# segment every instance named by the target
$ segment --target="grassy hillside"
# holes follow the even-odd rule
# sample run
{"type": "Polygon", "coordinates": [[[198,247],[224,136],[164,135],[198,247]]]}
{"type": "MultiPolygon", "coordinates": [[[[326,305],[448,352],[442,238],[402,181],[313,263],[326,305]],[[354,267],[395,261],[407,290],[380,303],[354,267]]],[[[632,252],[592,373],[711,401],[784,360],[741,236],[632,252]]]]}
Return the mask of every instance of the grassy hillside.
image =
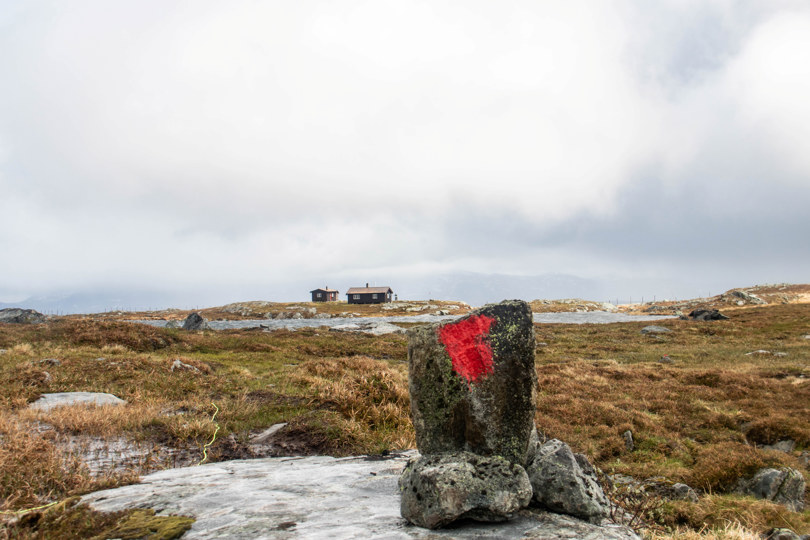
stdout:
{"type": "MultiPolygon", "coordinates": [[[[239,330],[191,333],[99,318],[58,318],[41,325],[0,325],[0,507],[11,535],[48,537],[79,530],[77,538],[114,528],[125,516],[104,516],[71,505],[69,496],[134,481],[140,473],[171,466],[257,456],[314,453],[340,455],[383,452],[415,447],[408,411],[406,338],[400,335],[374,336],[318,330],[282,331],[239,330]],[[125,407],[59,409],[46,414],[25,408],[42,393],[69,391],[110,392],[129,402],[125,407]],[[89,450],[122,444],[147,450],[135,458],[88,469],[89,450]],[[275,423],[287,423],[268,444],[256,444],[254,436],[275,423]],[[68,503],[24,514],[17,513],[56,501],[68,503]],[[171,369],[177,359],[186,367],[171,369]]],[[[720,538],[726,529],[741,539],[747,530],[761,532],[771,526],[788,526],[801,533],[810,533],[810,511],[795,513],[776,505],[728,493],[738,478],[766,465],[795,467],[810,479],[802,453],[810,448],[810,331],[810,303],[735,305],[728,321],[700,322],[681,320],[657,321],[672,332],[642,335],[643,322],[602,325],[537,325],[536,362],[540,388],[536,424],[546,436],[559,438],[590,457],[606,474],[625,474],[640,479],[656,476],[689,484],[702,495],[698,503],[652,501],[644,515],[656,537],[720,538]],[[787,438],[796,442],[791,454],[761,447],[787,438]],[[621,434],[632,431],[636,448],[628,451],[621,434]]]]}

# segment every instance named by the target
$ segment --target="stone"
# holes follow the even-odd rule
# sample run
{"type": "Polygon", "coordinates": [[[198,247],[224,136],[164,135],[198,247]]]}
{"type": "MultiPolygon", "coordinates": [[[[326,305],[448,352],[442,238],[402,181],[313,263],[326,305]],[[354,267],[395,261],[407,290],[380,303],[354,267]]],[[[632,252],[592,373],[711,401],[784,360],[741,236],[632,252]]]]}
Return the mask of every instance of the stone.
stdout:
{"type": "Polygon", "coordinates": [[[165,327],[165,328],[174,329],[181,328],[182,325],[181,325],[179,321],[175,320],[170,320],[166,322],[165,327]]]}
{"type": "Polygon", "coordinates": [[[761,449],[768,450],[773,450],[782,452],[787,453],[792,453],[796,446],[796,442],[789,439],[785,439],[777,442],[772,445],[763,445],[761,449]]]}
{"type": "Polygon", "coordinates": [[[644,334],[650,334],[669,333],[673,331],[663,326],[650,325],[642,328],[641,333],[644,334]]]}
{"type": "Polygon", "coordinates": [[[623,437],[625,443],[625,447],[627,451],[632,452],[634,449],[634,441],[632,431],[628,430],[623,433],[622,437],[623,437]]]}
{"type": "Polygon", "coordinates": [[[112,512],[136,508],[153,508],[161,515],[182,515],[197,518],[184,538],[226,538],[231,539],[280,538],[358,538],[380,540],[500,540],[506,538],[529,540],[575,539],[586,540],[640,540],[629,527],[610,524],[599,526],[570,517],[530,508],[522,510],[511,520],[497,524],[467,520],[459,522],[451,529],[433,530],[407,526],[400,515],[400,494],[397,488],[397,479],[407,461],[417,456],[415,451],[373,459],[363,456],[336,458],[326,456],[267,458],[220,462],[191,467],[169,469],[143,476],[139,483],[84,495],[82,501],[98,511],[112,512]]]}
{"type": "Polygon", "coordinates": [[[47,411],[57,407],[77,405],[95,405],[99,406],[108,405],[125,405],[127,402],[111,394],[105,393],[83,392],[65,392],[63,393],[54,393],[42,394],[40,398],[29,405],[29,409],[47,411]]]}
{"type": "Polygon", "coordinates": [[[206,330],[210,329],[207,320],[198,313],[194,312],[189,315],[185,320],[182,327],[184,330],[197,331],[202,330],[206,330]]]}
{"type": "Polygon", "coordinates": [[[757,498],[769,500],[783,505],[791,511],[800,512],[804,509],[804,500],[805,482],[801,473],[795,469],[789,468],[776,469],[770,468],[760,469],[751,479],[741,479],[738,483],[735,492],[745,495],[751,495],[757,498]]]}
{"type": "Polygon", "coordinates": [[[598,482],[595,471],[584,456],[574,454],[568,445],[556,439],[552,439],[538,448],[536,454],[526,468],[533,490],[532,502],[550,511],[568,514],[597,524],[608,515],[609,505],[607,498],[598,482]]]}
{"type": "Polygon", "coordinates": [[[800,463],[806,468],[810,468],[810,451],[802,451],[802,452],[798,458],[800,463]]]}
{"type": "Polygon", "coordinates": [[[32,309],[11,308],[8,308],[0,310],[0,323],[23,324],[39,324],[46,321],[46,316],[32,309]]]}
{"type": "Polygon", "coordinates": [[[708,321],[720,320],[724,320],[728,319],[728,317],[719,312],[717,309],[708,310],[706,309],[696,309],[689,313],[689,317],[695,320],[708,321]]]}
{"type": "Polygon", "coordinates": [[[418,327],[408,331],[409,385],[412,416],[418,449],[424,454],[468,451],[484,456],[501,456],[520,466],[526,463],[529,440],[536,408],[536,374],[534,364],[535,341],[531,310],[527,303],[515,300],[484,306],[457,320],[418,327]]]}
{"type": "Polygon", "coordinates": [[[399,481],[401,496],[401,515],[410,522],[421,527],[433,529],[447,525],[459,519],[466,518],[482,521],[495,522],[507,520],[522,508],[528,505],[532,495],[532,488],[525,470],[519,465],[510,462],[499,456],[484,457],[468,452],[456,452],[437,455],[425,456],[409,461],[399,481]]]}
{"type": "Polygon", "coordinates": [[[375,335],[396,334],[405,333],[404,329],[391,323],[383,322],[362,322],[360,323],[350,323],[333,326],[329,328],[329,331],[336,332],[357,332],[375,335]]]}
{"type": "Polygon", "coordinates": [[[738,306],[740,301],[743,305],[747,303],[758,305],[766,304],[767,302],[755,295],[742,290],[732,290],[729,294],[734,297],[739,299],[738,306]]]}
{"type": "Polygon", "coordinates": [[[172,364],[170,368],[172,372],[177,371],[190,371],[194,373],[200,373],[200,370],[196,367],[189,364],[184,363],[179,359],[175,359],[172,364]]]}
{"type": "Polygon", "coordinates": [[[250,437],[250,444],[264,444],[270,440],[275,434],[283,428],[289,424],[285,422],[283,423],[278,423],[273,425],[267,429],[257,434],[250,437]]]}
{"type": "Polygon", "coordinates": [[[800,536],[790,529],[784,528],[774,528],[769,530],[763,534],[763,540],[803,540],[800,536]]]}

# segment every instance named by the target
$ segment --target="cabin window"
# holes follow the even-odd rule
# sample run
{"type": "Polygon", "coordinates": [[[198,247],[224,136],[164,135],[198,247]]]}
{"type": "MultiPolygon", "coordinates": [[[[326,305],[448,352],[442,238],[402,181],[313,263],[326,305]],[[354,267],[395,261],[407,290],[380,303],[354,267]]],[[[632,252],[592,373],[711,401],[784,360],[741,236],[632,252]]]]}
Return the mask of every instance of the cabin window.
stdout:
{"type": "Polygon", "coordinates": [[[353,299],[358,300],[360,299],[360,295],[358,294],[354,294],[353,297],[353,299]]]}
{"type": "Polygon", "coordinates": [[[378,298],[378,295],[376,294],[372,294],[372,299],[376,299],[375,300],[378,298]]]}
{"type": "Polygon", "coordinates": [[[318,292],[316,296],[317,298],[321,298],[323,297],[323,293],[319,292],[318,292]]]}

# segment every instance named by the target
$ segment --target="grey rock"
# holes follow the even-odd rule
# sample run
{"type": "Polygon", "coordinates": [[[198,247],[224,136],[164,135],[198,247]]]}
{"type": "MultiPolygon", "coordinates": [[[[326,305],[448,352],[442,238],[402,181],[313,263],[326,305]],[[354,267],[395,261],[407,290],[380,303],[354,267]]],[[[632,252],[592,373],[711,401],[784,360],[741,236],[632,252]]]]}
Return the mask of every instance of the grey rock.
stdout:
{"type": "Polygon", "coordinates": [[[450,529],[429,530],[418,527],[408,527],[400,515],[400,497],[396,480],[413,452],[384,459],[369,459],[362,456],[338,459],[324,456],[304,458],[271,458],[221,462],[192,467],[169,469],[142,477],[140,483],[85,495],[82,500],[96,510],[109,512],[135,508],[153,508],[161,515],[187,515],[197,519],[183,539],[328,538],[347,538],[384,540],[500,540],[506,538],[520,538],[526,540],[578,539],[585,540],[639,540],[638,536],[626,526],[608,525],[598,526],[570,517],[533,509],[523,509],[510,521],[498,523],[464,521],[450,529]]]}
{"type": "Polygon", "coordinates": [[[650,334],[669,333],[673,331],[663,326],[650,325],[642,328],[641,333],[644,334],[650,334]]]}
{"type": "Polygon", "coordinates": [[[175,320],[170,320],[166,322],[165,327],[166,328],[172,329],[181,328],[182,325],[181,325],[179,321],[175,320]]]}
{"type": "Polygon", "coordinates": [[[206,319],[202,317],[199,313],[195,312],[189,315],[185,320],[182,327],[185,330],[193,331],[206,330],[210,328],[206,319]]]}
{"type": "Polygon", "coordinates": [[[44,384],[48,384],[52,379],[52,377],[50,373],[46,371],[43,371],[44,378],[43,382],[44,384]]]}
{"type": "Polygon", "coordinates": [[[46,321],[46,316],[34,310],[17,308],[8,308],[0,310],[0,323],[23,324],[39,324],[46,321]]]}
{"type": "Polygon", "coordinates": [[[4,354],[7,353],[7,349],[0,349],[0,354],[4,354]]]}
{"type": "Polygon", "coordinates": [[[189,371],[195,373],[200,373],[200,370],[196,367],[189,364],[183,362],[179,359],[175,359],[172,364],[170,369],[172,372],[177,371],[189,371]]]}
{"type": "Polygon", "coordinates": [[[802,540],[803,537],[801,537],[793,531],[789,529],[783,528],[773,528],[763,534],[763,540],[802,540]]]}
{"type": "Polygon", "coordinates": [[[523,507],[527,506],[532,496],[532,488],[525,470],[519,465],[510,462],[500,456],[484,457],[468,452],[458,452],[436,455],[422,456],[409,462],[399,480],[401,494],[401,515],[413,524],[430,529],[441,527],[463,518],[493,522],[507,520],[523,507]]]}
{"type": "Polygon", "coordinates": [[[634,441],[632,433],[629,429],[623,433],[622,437],[623,437],[625,443],[625,447],[627,451],[632,452],[634,449],[634,441]]]}
{"type": "Polygon", "coordinates": [[[799,459],[800,463],[806,468],[810,468],[810,451],[804,451],[800,454],[799,459]]]}
{"type": "Polygon", "coordinates": [[[408,332],[409,382],[412,415],[418,449],[424,454],[469,451],[485,456],[499,455],[516,464],[524,465],[527,459],[530,434],[534,426],[536,374],[534,363],[535,341],[531,310],[524,301],[506,301],[475,310],[465,317],[449,322],[417,327],[408,332]]]}
{"type": "Polygon", "coordinates": [[[717,309],[708,310],[704,309],[694,309],[689,315],[692,319],[697,320],[705,321],[724,320],[728,319],[728,317],[719,312],[717,309]]]}
{"type": "Polygon", "coordinates": [[[761,449],[768,450],[773,450],[780,451],[786,453],[792,453],[796,446],[796,442],[789,439],[784,439],[786,440],[781,440],[776,443],[772,445],[763,445],[761,449]]]}
{"type": "Polygon", "coordinates": [[[730,295],[734,297],[739,299],[743,304],[748,303],[758,305],[766,304],[767,302],[755,295],[742,290],[730,290],[730,295]]]}
{"type": "Polygon", "coordinates": [[[52,393],[44,394],[36,401],[30,404],[28,408],[38,410],[47,411],[56,407],[78,405],[123,405],[127,402],[109,393],[80,392],[66,392],[62,393],[52,393]]]}
{"type": "Polygon", "coordinates": [[[805,482],[801,473],[795,469],[789,468],[776,469],[766,468],[759,471],[750,479],[741,479],[738,483],[735,492],[747,495],[751,495],[757,498],[769,500],[782,505],[794,512],[801,512],[804,508],[804,500],[805,482]]]}
{"type": "Polygon", "coordinates": [[[586,467],[582,466],[583,457],[577,458],[568,445],[556,439],[552,439],[539,448],[536,455],[527,469],[534,493],[531,501],[549,510],[570,515],[593,522],[599,522],[607,516],[609,507],[608,500],[598,482],[594,471],[590,464],[586,467]]]}

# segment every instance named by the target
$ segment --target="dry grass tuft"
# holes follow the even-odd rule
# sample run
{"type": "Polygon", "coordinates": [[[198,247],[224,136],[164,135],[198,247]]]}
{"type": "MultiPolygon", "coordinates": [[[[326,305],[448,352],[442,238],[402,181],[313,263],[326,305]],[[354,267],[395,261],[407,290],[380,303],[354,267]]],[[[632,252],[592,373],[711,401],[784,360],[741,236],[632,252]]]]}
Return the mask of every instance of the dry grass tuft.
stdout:
{"type": "MultiPolygon", "coordinates": [[[[402,364],[397,365],[363,356],[345,358],[310,360],[299,367],[297,376],[300,381],[315,391],[320,405],[339,412],[343,420],[341,428],[358,434],[362,446],[367,446],[373,441],[368,437],[362,437],[362,433],[371,430],[383,436],[381,441],[376,442],[376,446],[385,446],[387,450],[414,447],[415,438],[410,420],[410,406],[406,368],[402,364]]],[[[369,448],[370,452],[381,448],[369,448]]]]}
{"type": "Polygon", "coordinates": [[[776,527],[789,528],[801,534],[810,530],[810,512],[796,513],[788,511],[783,506],[763,500],[725,495],[704,495],[698,503],[675,501],[668,503],[665,515],[665,524],[675,528],[689,528],[695,531],[725,531],[730,525],[732,530],[749,531],[763,531],[776,527]]]}

